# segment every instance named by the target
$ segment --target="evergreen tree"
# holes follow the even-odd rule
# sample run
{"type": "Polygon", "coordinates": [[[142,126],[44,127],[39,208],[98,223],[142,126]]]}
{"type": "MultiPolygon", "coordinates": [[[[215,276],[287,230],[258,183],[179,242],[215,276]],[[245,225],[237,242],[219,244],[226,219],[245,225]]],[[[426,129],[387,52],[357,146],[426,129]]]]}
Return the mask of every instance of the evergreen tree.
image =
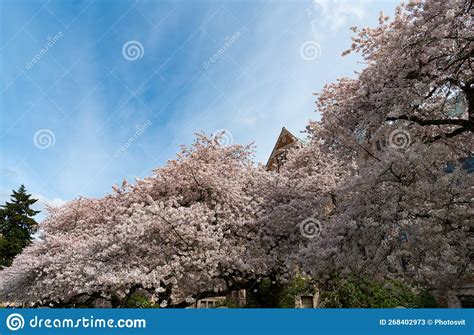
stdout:
{"type": "Polygon", "coordinates": [[[37,226],[37,222],[32,218],[40,212],[32,209],[31,206],[38,200],[31,198],[31,194],[28,194],[24,185],[21,185],[18,191],[13,190],[10,201],[5,203],[0,209],[0,268],[10,266],[15,256],[21,252],[24,247],[31,243],[32,235],[36,232],[37,226]]]}

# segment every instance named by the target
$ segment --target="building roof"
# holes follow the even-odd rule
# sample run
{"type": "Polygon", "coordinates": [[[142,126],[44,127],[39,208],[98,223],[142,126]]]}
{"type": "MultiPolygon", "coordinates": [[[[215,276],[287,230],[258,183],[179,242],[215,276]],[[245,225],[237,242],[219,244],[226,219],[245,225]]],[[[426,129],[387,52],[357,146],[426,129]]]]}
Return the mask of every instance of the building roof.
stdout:
{"type": "Polygon", "coordinates": [[[302,140],[293,135],[293,134],[284,127],[283,127],[279,135],[272,151],[266,164],[266,168],[269,170],[273,169],[275,162],[275,157],[283,151],[291,147],[296,143],[300,142],[304,143],[306,142],[302,140]]]}

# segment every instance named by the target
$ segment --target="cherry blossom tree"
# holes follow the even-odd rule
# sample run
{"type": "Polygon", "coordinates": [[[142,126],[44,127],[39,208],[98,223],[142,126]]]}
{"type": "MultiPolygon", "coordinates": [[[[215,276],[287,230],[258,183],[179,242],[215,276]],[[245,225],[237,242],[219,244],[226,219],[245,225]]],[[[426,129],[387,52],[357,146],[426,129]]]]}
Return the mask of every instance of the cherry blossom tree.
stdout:
{"type": "Polygon", "coordinates": [[[115,193],[100,199],[79,198],[59,208],[51,209],[51,214],[42,225],[42,237],[17,258],[13,266],[2,272],[2,293],[8,299],[14,299],[20,302],[71,306],[88,303],[95,298],[104,297],[118,306],[137,289],[145,290],[154,294],[160,306],[188,304],[196,298],[224,293],[231,289],[237,289],[269,271],[263,249],[259,248],[256,224],[264,201],[253,184],[255,170],[251,163],[252,148],[248,146],[222,146],[214,139],[199,135],[191,148],[183,147],[176,160],[169,161],[165,167],[155,170],[153,176],[138,181],[132,186],[125,181],[121,187],[115,187],[115,193]]]}
{"type": "Polygon", "coordinates": [[[368,66],[354,79],[345,78],[326,86],[318,98],[317,107],[323,116],[321,122],[311,122],[307,130],[325,149],[347,163],[352,162],[356,167],[351,175],[333,195],[334,209],[327,218],[322,218],[323,225],[322,234],[301,249],[301,258],[305,268],[312,269],[313,276],[322,278],[328,274],[328,270],[361,272],[380,277],[393,276],[431,287],[445,289],[454,287],[472,275],[473,188],[474,181],[466,166],[474,150],[474,80],[472,63],[474,54],[472,8],[471,1],[435,1],[428,0],[399,7],[392,22],[382,14],[377,28],[352,29],[356,34],[350,52],[360,52],[368,66]]]}

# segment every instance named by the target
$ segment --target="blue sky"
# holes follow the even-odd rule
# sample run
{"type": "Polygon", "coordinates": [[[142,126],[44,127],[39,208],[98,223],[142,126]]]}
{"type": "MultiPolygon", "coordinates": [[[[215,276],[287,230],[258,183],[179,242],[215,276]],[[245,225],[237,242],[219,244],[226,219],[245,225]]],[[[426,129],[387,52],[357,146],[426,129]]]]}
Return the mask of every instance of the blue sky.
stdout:
{"type": "Polygon", "coordinates": [[[227,140],[243,144],[255,142],[257,148],[256,161],[265,162],[283,125],[298,136],[310,119],[318,119],[312,94],[340,76],[352,76],[362,65],[358,56],[341,57],[341,53],[351,45],[349,26],[375,26],[380,10],[391,16],[397,3],[392,1],[130,1],[104,0],[65,1],[2,0],[0,4],[0,116],[0,201],[4,203],[10,193],[22,183],[40,200],[38,208],[43,209],[44,204],[58,205],[79,196],[100,197],[111,191],[111,185],[151,174],[151,170],[174,158],[180,144],[189,144],[197,131],[212,133],[223,128],[228,131],[227,140]]]}

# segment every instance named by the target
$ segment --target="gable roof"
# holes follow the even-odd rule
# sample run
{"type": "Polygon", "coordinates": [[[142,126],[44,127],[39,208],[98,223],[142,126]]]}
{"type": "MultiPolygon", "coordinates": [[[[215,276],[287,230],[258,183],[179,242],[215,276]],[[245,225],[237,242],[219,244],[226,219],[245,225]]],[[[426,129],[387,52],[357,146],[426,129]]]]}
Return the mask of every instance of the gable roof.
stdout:
{"type": "Polygon", "coordinates": [[[283,127],[279,135],[272,151],[266,164],[266,168],[269,169],[273,166],[275,156],[283,150],[290,147],[295,143],[300,141],[303,142],[305,141],[300,140],[284,127],[283,127]]]}

